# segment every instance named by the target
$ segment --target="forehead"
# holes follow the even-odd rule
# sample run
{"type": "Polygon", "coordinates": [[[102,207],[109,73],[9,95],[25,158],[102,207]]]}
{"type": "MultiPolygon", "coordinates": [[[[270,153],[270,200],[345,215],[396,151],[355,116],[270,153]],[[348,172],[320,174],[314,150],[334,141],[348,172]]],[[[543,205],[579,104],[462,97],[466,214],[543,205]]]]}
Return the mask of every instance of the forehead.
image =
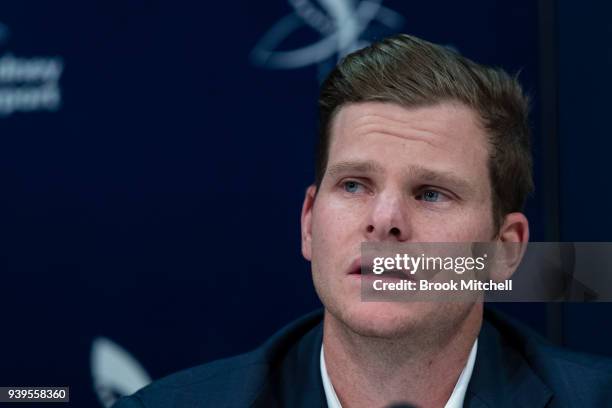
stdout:
{"type": "Polygon", "coordinates": [[[376,102],[366,102],[342,107],[332,122],[328,161],[328,168],[335,163],[355,161],[367,161],[379,164],[379,168],[386,171],[403,170],[416,166],[427,170],[447,173],[452,172],[467,178],[488,180],[488,144],[486,133],[482,127],[474,110],[460,103],[446,102],[434,105],[415,108],[406,108],[395,104],[376,102]]]}

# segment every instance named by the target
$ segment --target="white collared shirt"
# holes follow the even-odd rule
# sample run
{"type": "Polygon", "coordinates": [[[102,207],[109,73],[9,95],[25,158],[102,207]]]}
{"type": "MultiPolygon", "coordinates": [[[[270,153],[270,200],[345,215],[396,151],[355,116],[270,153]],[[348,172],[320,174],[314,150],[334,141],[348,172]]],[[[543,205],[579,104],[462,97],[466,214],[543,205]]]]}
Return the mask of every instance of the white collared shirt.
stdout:
{"type": "MultiPolygon", "coordinates": [[[[478,340],[476,339],[472,348],[465,367],[464,367],[449,399],[445,405],[445,408],[462,408],[467,389],[472,373],[475,362],[477,351],[477,346],[478,340]]],[[[320,356],[320,366],[323,385],[328,407],[331,408],[342,408],[341,404],[330,380],[327,371],[325,363],[323,346],[322,344],[320,356]]]]}

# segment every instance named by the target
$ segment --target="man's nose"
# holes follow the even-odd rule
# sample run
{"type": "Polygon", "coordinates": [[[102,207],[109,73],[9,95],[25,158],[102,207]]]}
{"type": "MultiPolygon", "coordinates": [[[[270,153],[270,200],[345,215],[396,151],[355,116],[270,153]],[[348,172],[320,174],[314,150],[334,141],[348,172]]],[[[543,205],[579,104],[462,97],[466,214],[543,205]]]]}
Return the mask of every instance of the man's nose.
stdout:
{"type": "Polygon", "coordinates": [[[366,229],[365,233],[368,241],[407,241],[411,236],[410,220],[408,216],[408,207],[407,198],[400,192],[383,192],[373,201],[371,210],[366,223],[366,229]]]}

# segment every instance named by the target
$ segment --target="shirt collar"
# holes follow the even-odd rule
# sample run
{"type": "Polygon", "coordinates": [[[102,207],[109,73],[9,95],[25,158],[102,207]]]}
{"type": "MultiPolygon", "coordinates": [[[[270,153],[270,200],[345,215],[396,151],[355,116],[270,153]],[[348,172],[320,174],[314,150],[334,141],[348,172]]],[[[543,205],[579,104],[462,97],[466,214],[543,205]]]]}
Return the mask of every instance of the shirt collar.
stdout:
{"type": "MultiPolygon", "coordinates": [[[[476,359],[478,339],[476,338],[465,366],[462,371],[450,397],[445,406],[445,408],[462,408],[468,385],[470,380],[476,359]]],[[[328,375],[325,363],[324,354],[324,349],[322,344],[320,355],[320,365],[322,381],[328,408],[342,408],[339,400],[328,375]]]]}

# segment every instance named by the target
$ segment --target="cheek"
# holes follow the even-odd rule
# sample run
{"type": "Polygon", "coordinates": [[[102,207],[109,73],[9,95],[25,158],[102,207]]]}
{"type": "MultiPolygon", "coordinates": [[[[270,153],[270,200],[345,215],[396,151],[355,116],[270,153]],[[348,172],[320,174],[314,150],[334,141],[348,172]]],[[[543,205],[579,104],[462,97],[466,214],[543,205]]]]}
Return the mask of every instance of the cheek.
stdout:
{"type": "Polygon", "coordinates": [[[322,249],[342,245],[346,245],[351,239],[358,240],[357,232],[362,222],[364,215],[364,206],[362,203],[352,202],[326,197],[315,204],[313,211],[313,222],[312,227],[313,245],[322,249]]]}
{"type": "Polygon", "coordinates": [[[458,237],[457,241],[461,241],[468,242],[468,241],[477,242],[489,241],[492,237],[493,227],[492,219],[488,211],[483,211],[466,217],[462,225],[462,228],[457,231],[458,237]]]}
{"type": "Polygon", "coordinates": [[[493,224],[489,209],[477,209],[473,208],[468,210],[460,211],[453,213],[435,214],[415,220],[413,226],[415,233],[415,241],[428,242],[479,242],[490,241],[493,233],[493,224]]]}
{"type": "Polygon", "coordinates": [[[326,207],[318,207],[313,213],[313,221],[312,232],[314,248],[312,249],[325,248],[337,240],[338,236],[343,234],[343,229],[345,228],[346,222],[342,214],[326,207]]]}

